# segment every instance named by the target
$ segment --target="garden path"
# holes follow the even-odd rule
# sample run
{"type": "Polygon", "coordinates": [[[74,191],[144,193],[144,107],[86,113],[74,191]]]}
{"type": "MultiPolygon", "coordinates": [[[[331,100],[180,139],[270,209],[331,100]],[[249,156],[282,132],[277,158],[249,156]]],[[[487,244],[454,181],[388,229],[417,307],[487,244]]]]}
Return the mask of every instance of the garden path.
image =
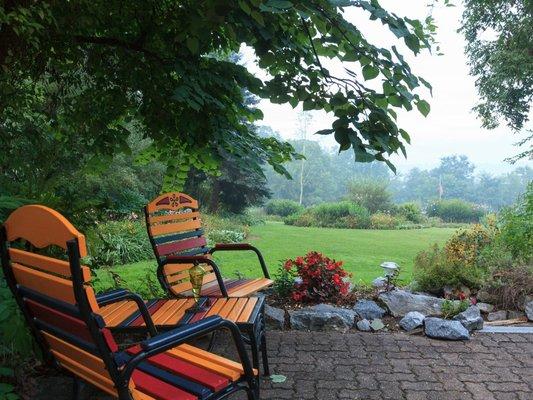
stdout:
{"type": "MultiPolygon", "coordinates": [[[[285,375],[288,379],[283,383],[263,382],[261,400],[292,399],[327,400],[340,399],[370,399],[419,400],[427,399],[466,400],[533,400],[533,334],[478,334],[465,342],[445,342],[402,333],[312,333],[291,331],[287,332],[268,332],[271,367],[275,374],[285,375]]],[[[68,400],[69,381],[64,378],[48,378],[42,387],[45,393],[35,398],[45,400],[68,400]]],[[[90,395],[91,400],[103,400],[104,396],[90,395]]],[[[245,396],[234,396],[235,400],[242,400],[245,396]]],[[[218,345],[225,347],[225,342],[218,345]]]]}

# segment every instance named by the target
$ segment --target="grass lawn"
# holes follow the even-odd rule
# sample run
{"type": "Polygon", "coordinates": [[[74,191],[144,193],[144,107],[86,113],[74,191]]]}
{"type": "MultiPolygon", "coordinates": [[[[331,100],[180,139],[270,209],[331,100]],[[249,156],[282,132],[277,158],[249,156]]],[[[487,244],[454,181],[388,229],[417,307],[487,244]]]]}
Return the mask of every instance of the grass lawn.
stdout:
{"type": "MultiPolygon", "coordinates": [[[[409,230],[364,230],[317,228],[307,228],[288,226],[280,222],[269,222],[265,224],[252,227],[249,242],[257,246],[262,252],[272,275],[276,272],[282,260],[302,255],[311,250],[320,251],[331,258],[344,261],[345,268],[353,274],[352,282],[368,283],[381,274],[380,264],[384,261],[396,261],[402,268],[401,280],[408,282],[411,277],[414,258],[417,253],[434,243],[443,244],[456,229],[452,228],[433,228],[409,230]]],[[[127,265],[100,269],[97,274],[98,279],[95,285],[98,291],[112,287],[111,275],[107,272],[111,270],[119,274],[126,286],[133,289],[150,273],[155,278],[156,262],[152,260],[127,265]]],[[[217,254],[216,259],[225,277],[233,277],[237,271],[246,276],[260,276],[261,271],[254,252],[222,252],[217,254]]]]}

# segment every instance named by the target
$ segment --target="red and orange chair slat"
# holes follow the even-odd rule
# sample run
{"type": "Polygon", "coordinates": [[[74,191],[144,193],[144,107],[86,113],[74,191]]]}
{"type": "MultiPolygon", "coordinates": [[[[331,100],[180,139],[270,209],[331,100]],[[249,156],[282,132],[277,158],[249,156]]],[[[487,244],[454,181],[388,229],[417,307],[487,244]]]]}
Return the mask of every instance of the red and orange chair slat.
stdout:
{"type": "Polygon", "coordinates": [[[178,297],[192,297],[191,285],[189,280],[188,271],[194,264],[204,264],[207,272],[204,278],[201,296],[216,297],[247,297],[258,291],[271,286],[273,282],[270,277],[263,258],[259,250],[248,244],[218,244],[209,249],[202,226],[198,202],[186,194],[180,193],[167,193],[156,198],[145,207],[145,214],[148,233],[158,264],[158,279],[165,290],[178,297]],[[211,256],[215,251],[251,251],[256,253],[263,272],[264,277],[253,279],[223,279],[219,269],[211,256]]]}
{"type": "MultiPolygon", "coordinates": [[[[31,205],[15,209],[0,230],[0,245],[3,272],[32,332],[47,358],[80,379],[121,400],[171,400],[216,399],[244,389],[250,399],[258,399],[257,371],[253,370],[236,325],[219,317],[204,318],[196,322],[158,335],[141,299],[121,290],[122,298],[131,299],[115,304],[115,309],[102,310],[90,285],[91,274],[89,269],[80,265],[80,258],[86,255],[85,238],[60,214],[44,206],[31,205]],[[119,349],[108,326],[134,310],[136,306],[144,310],[136,318],[149,326],[152,337],[139,345],[123,351],[119,349]],[[233,336],[241,362],[235,362],[189,345],[184,342],[223,328],[229,329],[233,336]],[[44,248],[50,246],[56,246],[65,250],[68,260],[44,256],[26,249],[44,248]],[[21,240],[28,245],[25,249],[17,247],[21,240]]],[[[109,294],[106,302],[114,301],[109,294]]]]}

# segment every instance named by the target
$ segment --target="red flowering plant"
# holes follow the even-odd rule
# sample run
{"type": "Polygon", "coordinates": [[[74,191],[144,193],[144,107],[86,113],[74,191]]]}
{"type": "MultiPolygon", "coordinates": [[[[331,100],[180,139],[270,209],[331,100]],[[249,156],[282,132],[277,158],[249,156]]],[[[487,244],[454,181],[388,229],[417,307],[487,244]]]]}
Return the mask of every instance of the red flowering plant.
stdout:
{"type": "Polygon", "coordinates": [[[283,267],[286,272],[295,278],[290,297],[296,302],[306,303],[315,302],[323,302],[327,301],[334,302],[338,301],[347,295],[349,290],[349,283],[342,278],[352,276],[342,268],[343,262],[333,260],[317,252],[312,251],[304,256],[286,260],[283,267]]]}

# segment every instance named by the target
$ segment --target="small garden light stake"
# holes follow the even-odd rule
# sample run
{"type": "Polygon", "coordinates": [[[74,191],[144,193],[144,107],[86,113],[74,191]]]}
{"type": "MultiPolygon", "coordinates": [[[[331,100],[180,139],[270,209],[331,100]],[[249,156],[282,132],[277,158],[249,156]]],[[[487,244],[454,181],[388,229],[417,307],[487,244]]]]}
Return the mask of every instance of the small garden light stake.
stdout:
{"type": "Polygon", "coordinates": [[[396,263],[391,261],[388,261],[384,262],[380,265],[384,272],[386,280],[386,291],[390,291],[394,286],[394,282],[399,274],[400,270],[400,266],[396,263]]]}

